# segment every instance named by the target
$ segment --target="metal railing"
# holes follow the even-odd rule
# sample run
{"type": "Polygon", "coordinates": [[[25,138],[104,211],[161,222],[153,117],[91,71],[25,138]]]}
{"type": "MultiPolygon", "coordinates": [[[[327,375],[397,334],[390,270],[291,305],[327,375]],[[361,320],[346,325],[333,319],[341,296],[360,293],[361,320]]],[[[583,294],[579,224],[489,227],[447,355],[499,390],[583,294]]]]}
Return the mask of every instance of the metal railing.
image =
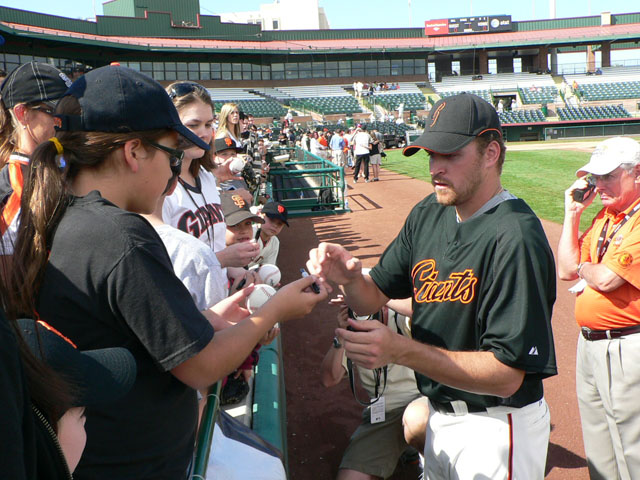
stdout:
{"type": "Polygon", "coordinates": [[[213,436],[217,418],[220,408],[220,395],[222,388],[222,383],[218,382],[209,388],[207,398],[208,400],[203,412],[197,438],[196,448],[193,471],[191,477],[192,480],[205,480],[213,436]]]}
{"type": "Polygon", "coordinates": [[[303,149],[296,147],[285,150],[289,153],[289,160],[280,163],[276,162],[272,163],[269,172],[274,199],[283,203],[289,210],[289,217],[301,216],[322,215],[347,212],[348,210],[345,206],[346,197],[345,193],[346,189],[344,167],[340,167],[328,160],[303,149]]]}

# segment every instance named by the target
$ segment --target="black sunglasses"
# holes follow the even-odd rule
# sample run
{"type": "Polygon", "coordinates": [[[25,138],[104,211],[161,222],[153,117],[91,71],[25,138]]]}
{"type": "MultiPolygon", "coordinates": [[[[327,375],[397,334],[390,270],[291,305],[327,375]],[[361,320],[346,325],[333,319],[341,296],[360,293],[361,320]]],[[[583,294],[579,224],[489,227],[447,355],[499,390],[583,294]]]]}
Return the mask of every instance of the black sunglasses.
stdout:
{"type": "Polygon", "coordinates": [[[206,88],[199,84],[191,82],[182,82],[174,85],[170,88],[169,95],[171,99],[184,96],[198,90],[205,92],[210,96],[209,92],[206,88]]]}
{"type": "Polygon", "coordinates": [[[176,149],[171,148],[157,143],[152,141],[147,141],[148,144],[152,146],[169,154],[169,158],[170,166],[172,173],[180,175],[182,163],[184,156],[184,151],[176,149]]]}

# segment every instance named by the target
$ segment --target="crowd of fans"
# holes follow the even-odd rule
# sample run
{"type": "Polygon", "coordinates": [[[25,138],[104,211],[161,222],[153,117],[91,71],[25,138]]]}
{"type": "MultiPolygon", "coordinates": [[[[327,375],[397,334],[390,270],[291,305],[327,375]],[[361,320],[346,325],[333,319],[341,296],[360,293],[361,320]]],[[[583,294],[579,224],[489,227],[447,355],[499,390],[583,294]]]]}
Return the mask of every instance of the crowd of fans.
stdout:
{"type": "MultiPolygon", "coordinates": [[[[261,346],[275,340],[281,323],[305,315],[330,295],[326,279],[342,286],[344,294],[331,301],[338,307],[336,336],[319,369],[323,384],[330,388],[348,374],[356,400],[354,364],[369,370],[357,372],[370,398],[339,467],[338,479],[387,478],[404,452],[424,452],[427,478],[492,478],[490,471],[525,479],[543,477],[550,429],[549,412],[543,396],[542,379],[557,374],[550,320],[555,294],[555,261],[541,226],[530,208],[500,185],[505,149],[496,108],[475,95],[459,94],[435,104],[422,136],[402,153],[428,150],[436,193],[421,202],[371,273],[340,244],[322,244],[311,251],[307,265],[313,274],[283,286],[262,306],[249,310],[247,300],[261,280],[259,267],[278,264],[279,233],[289,225],[286,205],[271,200],[252,206],[260,180],[268,171],[268,148],[298,146],[343,168],[353,166],[353,180],[379,180],[379,166],[384,153],[384,135],[364,123],[348,129],[302,130],[288,118],[279,133],[259,128],[231,102],[223,106],[216,122],[214,105],[205,87],[193,82],[176,82],[164,88],[146,75],[116,64],[95,69],[73,82],[51,65],[34,62],[17,67],[0,85],[0,301],[0,346],[3,413],[0,422],[0,465],[6,478],[149,479],[188,478],[192,464],[194,441],[207,388],[223,380],[223,401],[237,402],[246,394],[261,346]],[[436,267],[448,270],[450,280],[438,282],[436,267]],[[458,239],[472,255],[456,253],[458,239]],[[451,312],[456,312],[457,328],[450,328],[451,312]],[[468,111],[481,112],[469,120],[468,111]]],[[[636,213],[640,208],[640,145],[629,137],[603,141],[565,194],[565,220],[557,258],[561,278],[573,281],[581,334],[578,351],[578,397],[591,478],[632,478],[639,469],[636,405],[638,320],[636,213]],[[605,206],[584,236],[578,233],[580,215],[596,196],[598,191],[605,206]]]]}
{"type": "MultiPolygon", "coordinates": [[[[190,469],[198,420],[198,391],[228,377],[245,378],[259,344],[271,341],[278,333],[277,324],[306,314],[328,295],[323,283],[311,276],[284,286],[262,307],[250,314],[245,304],[260,276],[248,264],[260,265],[264,258],[275,259],[279,221],[286,223],[286,207],[274,203],[261,206],[265,213],[251,214],[252,222],[263,223],[275,211],[276,220],[264,233],[232,236],[237,224],[224,219],[234,214],[224,205],[247,205],[244,198],[255,189],[251,178],[231,168],[239,153],[249,151],[259,159],[265,150],[251,127],[244,136],[240,114],[234,104],[224,105],[214,137],[214,106],[205,88],[193,82],[177,82],[165,88],[141,73],[115,65],[94,69],[72,83],[52,66],[34,62],[15,69],[1,85],[0,131],[2,216],[2,304],[3,406],[0,463],[7,478],[76,478],[99,479],[186,478],[190,469]],[[88,399],[84,394],[99,376],[86,368],[72,378],[59,364],[68,363],[55,348],[50,353],[41,328],[17,323],[20,317],[37,319],[46,331],[93,359],[96,369],[111,370],[112,379],[88,399]],[[225,157],[221,143],[237,155],[225,157]],[[219,184],[227,182],[228,191],[221,191],[219,184]],[[318,281],[317,294],[309,286],[318,281]]],[[[247,166],[254,158],[241,157],[247,166]]]]}

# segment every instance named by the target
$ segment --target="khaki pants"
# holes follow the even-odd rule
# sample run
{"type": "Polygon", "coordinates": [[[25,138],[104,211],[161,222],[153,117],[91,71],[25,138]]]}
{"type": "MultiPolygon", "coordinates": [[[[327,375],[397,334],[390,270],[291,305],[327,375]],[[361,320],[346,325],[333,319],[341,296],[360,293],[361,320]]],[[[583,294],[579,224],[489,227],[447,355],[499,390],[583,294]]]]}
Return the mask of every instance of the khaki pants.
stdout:
{"type": "Polygon", "coordinates": [[[623,480],[640,479],[640,334],[632,334],[618,339],[589,341],[579,336],[577,351],[576,386],[589,473],[592,480],[619,479],[623,480]]]}

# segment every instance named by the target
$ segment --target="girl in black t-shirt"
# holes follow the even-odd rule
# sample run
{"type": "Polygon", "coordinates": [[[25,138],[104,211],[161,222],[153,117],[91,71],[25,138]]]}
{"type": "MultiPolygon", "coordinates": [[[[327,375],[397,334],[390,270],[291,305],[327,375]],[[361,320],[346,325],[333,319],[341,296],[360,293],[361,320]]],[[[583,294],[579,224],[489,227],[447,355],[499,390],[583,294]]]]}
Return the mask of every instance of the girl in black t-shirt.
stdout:
{"type": "Polygon", "coordinates": [[[21,205],[22,217],[15,251],[13,275],[9,290],[9,303],[16,312],[31,314],[36,313],[82,349],[127,346],[136,360],[139,374],[131,391],[122,399],[106,407],[86,409],[88,443],[74,477],[78,479],[174,479],[184,476],[193,453],[197,416],[196,388],[206,388],[231,371],[244,360],[258,340],[277,323],[304,315],[328,295],[321,282],[321,295],[309,290],[313,277],[301,279],[282,288],[271,300],[251,316],[240,304],[251,292],[251,287],[218,304],[216,313],[237,324],[214,335],[212,327],[195,306],[189,292],[175,276],[166,250],[154,228],[137,213],[152,213],[161,195],[174,185],[183,154],[179,147],[195,145],[206,150],[208,146],[182,124],[170,98],[157,82],[138,72],[115,65],[94,69],[76,81],[57,105],[56,120],[59,129],[55,137],[39,146],[32,156],[30,177],[24,188],[21,205]]]}

